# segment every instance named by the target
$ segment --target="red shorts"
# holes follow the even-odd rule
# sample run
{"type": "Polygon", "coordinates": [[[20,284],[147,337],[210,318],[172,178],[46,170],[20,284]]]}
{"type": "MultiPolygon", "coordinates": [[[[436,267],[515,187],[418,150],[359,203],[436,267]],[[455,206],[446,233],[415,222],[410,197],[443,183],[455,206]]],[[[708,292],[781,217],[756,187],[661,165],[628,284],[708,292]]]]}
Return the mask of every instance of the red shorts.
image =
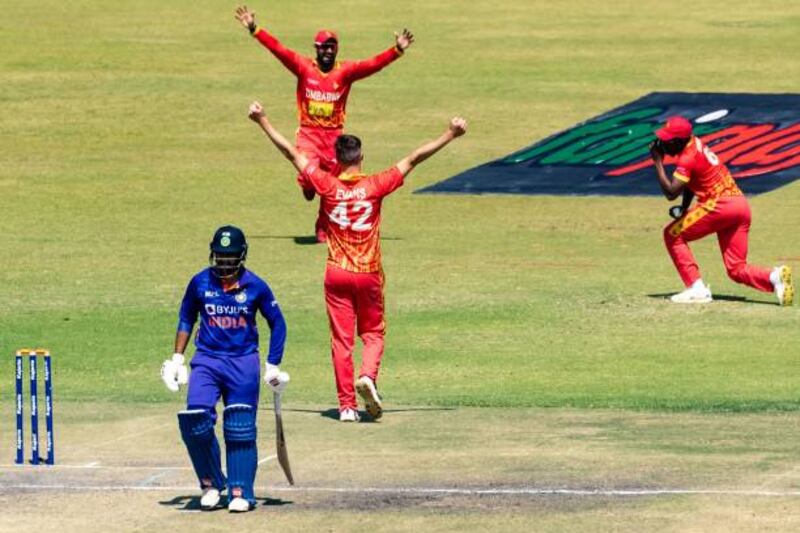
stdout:
{"type": "Polygon", "coordinates": [[[336,140],[342,133],[342,129],[330,129],[306,127],[302,127],[297,130],[296,139],[296,147],[301,152],[314,164],[315,164],[322,170],[333,174],[337,165],[335,150],[335,144],[336,140]]]}
{"type": "Polygon", "coordinates": [[[377,382],[378,373],[384,350],[384,337],[385,333],[383,289],[384,277],[382,272],[354,273],[329,264],[326,269],[324,285],[325,297],[331,333],[331,351],[335,375],[340,410],[357,407],[354,385],[353,351],[356,331],[363,343],[362,360],[359,376],[368,376],[377,382]]]}
{"type": "Polygon", "coordinates": [[[748,236],[751,220],[751,212],[747,199],[743,196],[724,196],[700,202],[685,213],[682,217],[665,227],[663,235],[669,253],[684,283],[688,287],[701,278],[699,268],[687,243],[716,233],[727,272],[732,280],[769,293],[773,288],[769,278],[769,269],[747,264],[748,244],[748,236]]]}
{"type": "MultiPolygon", "coordinates": [[[[342,134],[342,129],[331,129],[307,127],[301,127],[297,130],[296,139],[296,148],[307,157],[311,163],[316,165],[323,171],[335,174],[338,166],[336,159],[335,148],[336,139],[342,134]]],[[[319,242],[324,242],[328,239],[326,233],[327,223],[327,217],[323,210],[320,202],[315,228],[316,237],[319,242]]],[[[310,201],[314,198],[314,190],[303,190],[304,198],[310,201]]]]}

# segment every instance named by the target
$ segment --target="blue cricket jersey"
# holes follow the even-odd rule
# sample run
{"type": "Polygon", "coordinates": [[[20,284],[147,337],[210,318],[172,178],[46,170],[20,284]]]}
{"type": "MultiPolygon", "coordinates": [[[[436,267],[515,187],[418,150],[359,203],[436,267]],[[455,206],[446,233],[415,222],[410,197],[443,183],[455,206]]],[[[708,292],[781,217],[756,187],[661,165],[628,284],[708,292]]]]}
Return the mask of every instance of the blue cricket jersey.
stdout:
{"type": "Polygon", "coordinates": [[[180,308],[178,330],[191,333],[199,314],[200,323],[195,339],[196,351],[207,354],[234,357],[250,354],[258,350],[259,338],[256,317],[258,311],[266,318],[271,330],[269,352],[267,360],[270,364],[279,365],[282,359],[286,337],[286,324],[277,302],[267,283],[248,270],[244,269],[237,284],[225,291],[220,280],[213,273],[209,267],[194,276],[189,283],[180,308]]]}

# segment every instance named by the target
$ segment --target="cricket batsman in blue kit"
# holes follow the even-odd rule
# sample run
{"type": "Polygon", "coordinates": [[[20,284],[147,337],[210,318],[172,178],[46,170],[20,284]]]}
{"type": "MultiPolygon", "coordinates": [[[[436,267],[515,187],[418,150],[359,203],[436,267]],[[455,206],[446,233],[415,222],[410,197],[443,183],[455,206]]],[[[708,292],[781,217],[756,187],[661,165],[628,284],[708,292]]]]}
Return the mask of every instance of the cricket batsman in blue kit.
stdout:
{"type": "Polygon", "coordinates": [[[264,379],[274,392],[281,394],[290,377],[279,369],[283,354],[286,336],[286,324],[277,302],[267,283],[244,267],[247,254],[247,243],[243,232],[235,226],[223,226],[216,231],[210,244],[210,266],[194,276],[188,284],[181,306],[173,356],[162,364],[161,377],[169,390],[177,393],[179,385],[188,383],[187,409],[178,413],[179,428],[202,489],[201,508],[210,510],[218,505],[223,490],[228,489],[228,509],[232,512],[250,511],[255,505],[254,484],[257,467],[256,420],[260,383],[259,336],[256,321],[258,311],[265,317],[271,330],[269,350],[265,365],[264,379]],[[221,397],[224,403],[223,430],[226,452],[227,480],[221,469],[221,452],[214,430],[216,419],[216,405],[221,397]],[[196,352],[190,364],[192,370],[190,380],[184,354],[198,315],[200,322],[195,339],[196,352]]]}

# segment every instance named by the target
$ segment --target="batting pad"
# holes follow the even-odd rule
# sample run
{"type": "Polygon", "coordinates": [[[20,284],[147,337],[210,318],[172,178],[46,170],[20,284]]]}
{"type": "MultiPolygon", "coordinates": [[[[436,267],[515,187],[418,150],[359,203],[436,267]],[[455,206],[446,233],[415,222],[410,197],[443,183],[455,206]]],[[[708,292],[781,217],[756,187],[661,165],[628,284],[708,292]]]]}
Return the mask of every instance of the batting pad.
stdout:
{"type": "Polygon", "coordinates": [[[256,439],[257,435],[256,422],[256,410],[248,404],[233,404],[226,407],[223,414],[224,420],[223,426],[227,461],[229,498],[241,497],[255,505],[254,491],[253,487],[257,468],[257,452],[256,439]]]}
{"type": "Polygon", "coordinates": [[[209,413],[204,410],[186,410],[178,412],[178,421],[182,437],[186,446],[201,487],[206,489],[209,485],[222,491],[227,484],[221,468],[221,451],[215,434],[213,421],[209,413]]]}

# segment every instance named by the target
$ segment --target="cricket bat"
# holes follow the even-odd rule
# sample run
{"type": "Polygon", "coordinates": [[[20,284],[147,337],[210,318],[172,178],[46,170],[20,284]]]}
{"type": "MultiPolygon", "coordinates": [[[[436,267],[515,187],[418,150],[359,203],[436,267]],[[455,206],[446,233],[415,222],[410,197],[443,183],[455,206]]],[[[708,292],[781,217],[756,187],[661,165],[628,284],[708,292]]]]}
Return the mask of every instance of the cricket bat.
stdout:
{"type": "Polygon", "coordinates": [[[294,485],[294,482],[290,466],[283,427],[281,409],[281,395],[278,393],[273,393],[276,428],[276,445],[278,461],[290,485],[294,485]]]}

